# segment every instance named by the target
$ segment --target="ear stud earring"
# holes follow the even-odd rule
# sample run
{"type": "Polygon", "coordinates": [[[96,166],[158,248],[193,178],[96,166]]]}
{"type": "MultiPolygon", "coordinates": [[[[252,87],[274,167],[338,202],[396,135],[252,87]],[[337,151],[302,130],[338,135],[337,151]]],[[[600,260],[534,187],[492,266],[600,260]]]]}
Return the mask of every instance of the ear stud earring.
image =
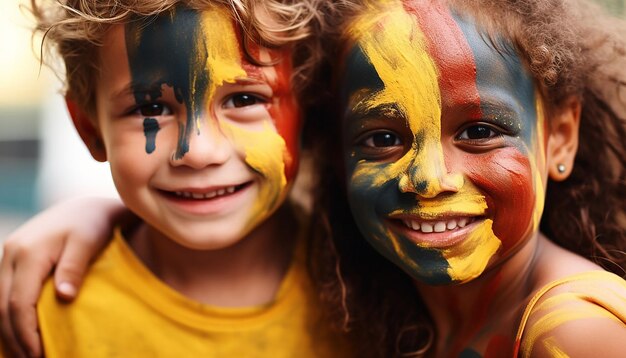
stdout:
{"type": "Polygon", "coordinates": [[[564,174],[566,170],[566,166],[563,164],[558,164],[557,167],[557,171],[562,174],[563,172],[564,174]]]}

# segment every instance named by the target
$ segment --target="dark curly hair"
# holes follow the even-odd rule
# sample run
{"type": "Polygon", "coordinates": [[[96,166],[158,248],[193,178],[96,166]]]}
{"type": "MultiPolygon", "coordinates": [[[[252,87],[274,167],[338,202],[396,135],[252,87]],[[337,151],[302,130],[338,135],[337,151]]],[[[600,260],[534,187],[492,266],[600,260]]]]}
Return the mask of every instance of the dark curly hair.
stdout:
{"type": "MultiPolygon", "coordinates": [[[[472,1],[448,0],[450,7],[457,12],[471,14],[489,34],[502,33],[511,40],[538,85],[548,113],[558,110],[568,98],[577,97],[582,103],[579,144],[573,171],[566,181],[548,183],[545,208],[539,229],[556,243],[595,262],[608,270],[625,277],[626,251],[626,22],[607,14],[596,4],[582,0],[478,0],[472,1]]],[[[348,207],[339,156],[341,137],[338,123],[340,116],[334,96],[328,95],[326,104],[315,122],[315,155],[320,162],[314,214],[314,234],[310,267],[331,319],[357,342],[357,355],[365,357],[416,356],[426,355],[435,338],[434,326],[409,276],[376,252],[359,233],[348,207]]],[[[327,35],[335,42],[327,44],[331,59],[339,59],[347,40],[341,32],[367,7],[385,5],[368,2],[343,1],[346,12],[333,27],[338,31],[327,35]]],[[[337,72],[339,66],[328,65],[337,72]]]]}

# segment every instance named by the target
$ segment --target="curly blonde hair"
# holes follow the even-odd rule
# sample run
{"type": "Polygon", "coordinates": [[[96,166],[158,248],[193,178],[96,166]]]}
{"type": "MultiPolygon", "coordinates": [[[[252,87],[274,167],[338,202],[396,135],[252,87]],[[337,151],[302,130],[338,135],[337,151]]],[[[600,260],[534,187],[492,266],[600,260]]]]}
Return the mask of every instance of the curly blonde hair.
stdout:
{"type": "Polygon", "coordinates": [[[318,37],[314,35],[320,32],[324,25],[323,9],[326,5],[323,0],[266,0],[262,1],[248,0],[111,0],[103,1],[81,0],[31,0],[30,10],[37,22],[34,34],[43,33],[41,57],[46,64],[52,64],[47,59],[50,54],[59,55],[63,61],[66,93],[81,108],[88,113],[95,113],[95,85],[99,69],[99,62],[97,50],[101,45],[109,27],[115,24],[125,23],[138,16],[148,18],[165,12],[178,5],[183,5],[189,8],[200,10],[209,6],[221,5],[231,9],[232,16],[247,38],[264,46],[273,48],[287,46],[292,46],[294,69],[292,76],[292,85],[299,96],[311,82],[317,64],[323,56],[318,37]]]}
{"type": "MultiPolygon", "coordinates": [[[[573,96],[582,101],[579,146],[572,173],[564,182],[548,182],[545,208],[540,228],[552,241],[597,263],[622,277],[626,276],[626,125],[626,21],[607,14],[600,6],[588,0],[447,0],[452,10],[471,15],[495,42],[496,34],[502,34],[513,43],[526,67],[538,85],[549,117],[573,96]]],[[[340,110],[332,97],[327,107],[336,107],[318,123],[315,149],[319,158],[327,158],[327,164],[322,167],[314,211],[311,270],[331,318],[341,328],[348,331],[357,344],[357,356],[376,357],[406,356],[417,357],[428,355],[437,336],[431,319],[410,277],[372,248],[356,227],[347,203],[344,180],[341,175],[342,164],[335,154],[341,150],[340,110]]],[[[340,58],[350,40],[344,30],[364,12],[371,12],[371,7],[385,7],[386,2],[365,0],[357,1],[341,0],[350,9],[333,28],[335,58],[340,58]]],[[[341,77],[341,65],[335,67],[335,78],[341,77]]]]}

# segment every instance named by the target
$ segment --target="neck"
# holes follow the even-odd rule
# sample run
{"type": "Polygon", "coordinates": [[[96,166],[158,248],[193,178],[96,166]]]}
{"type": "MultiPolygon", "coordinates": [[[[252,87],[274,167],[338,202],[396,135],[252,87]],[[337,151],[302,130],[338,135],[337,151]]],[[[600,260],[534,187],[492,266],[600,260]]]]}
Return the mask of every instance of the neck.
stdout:
{"type": "Polygon", "coordinates": [[[225,248],[214,250],[196,250],[187,248],[178,244],[147,224],[140,226],[130,240],[130,245],[140,259],[152,272],[169,286],[186,296],[201,303],[226,307],[258,306],[273,301],[291,261],[293,247],[295,243],[294,234],[298,232],[298,226],[291,209],[282,207],[263,223],[235,244],[225,248]]]}
{"type": "Polygon", "coordinates": [[[490,269],[479,277],[467,283],[454,285],[436,286],[430,286],[420,283],[416,283],[418,290],[423,298],[434,322],[438,336],[437,351],[442,355],[449,356],[457,354],[467,347],[480,345],[480,341],[489,340],[492,335],[496,334],[508,336],[512,345],[519,317],[534,287],[533,268],[533,263],[538,247],[538,240],[534,237],[501,265],[490,269]]]}

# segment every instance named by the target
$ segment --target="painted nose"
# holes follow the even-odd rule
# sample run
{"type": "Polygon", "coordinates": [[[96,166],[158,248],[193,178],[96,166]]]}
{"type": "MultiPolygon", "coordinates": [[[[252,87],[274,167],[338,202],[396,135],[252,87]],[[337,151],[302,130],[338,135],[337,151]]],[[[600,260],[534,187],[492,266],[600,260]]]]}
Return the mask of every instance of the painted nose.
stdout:
{"type": "Polygon", "coordinates": [[[455,193],[459,191],[464,183],[464,179],[462,175],[458,173],[448,173],[441,149],[434,146],[424,148],[415,156],[408,167],[399,177],[399,191],[406,193],[413,193],[424,198],[434,198],[443,193],[455,193]]]}
{"type": "Polygon", "coordinates": [[[233,150],[231,142],[222,132],[217,122],[212,120],[204,122],[204,126],[193,126],[188,133],[182,133],[179,137],[176,151],[172,154],[171,159],[172,166],[185,166],[197,169],[201,169],[206,167],[224,164],[230,157],[233,150]]]}

